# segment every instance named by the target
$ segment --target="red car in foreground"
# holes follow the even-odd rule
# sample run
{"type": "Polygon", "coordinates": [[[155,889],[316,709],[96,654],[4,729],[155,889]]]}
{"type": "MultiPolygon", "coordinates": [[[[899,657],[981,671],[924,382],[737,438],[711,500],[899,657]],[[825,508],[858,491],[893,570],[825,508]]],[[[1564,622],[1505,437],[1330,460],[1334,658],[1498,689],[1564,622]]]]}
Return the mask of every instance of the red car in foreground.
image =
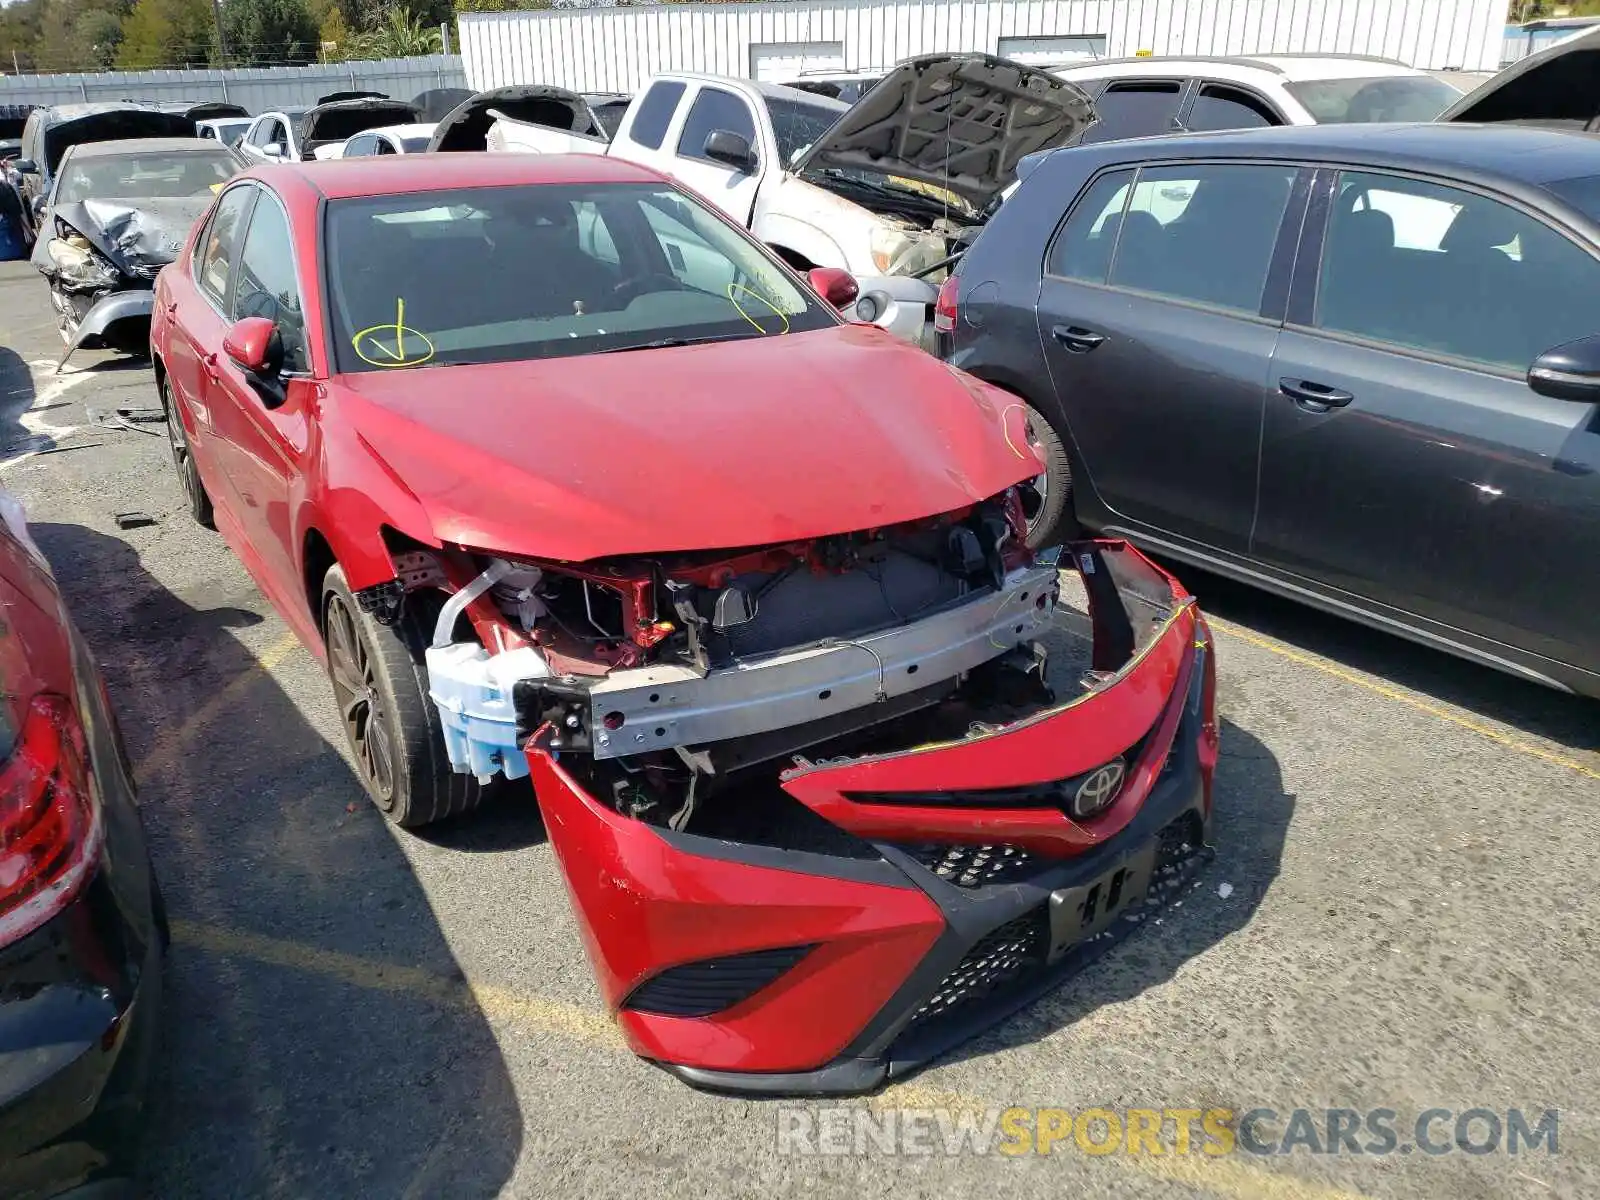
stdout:
{"type": "MultiPolygon", "coordinates": [[[[709,206],[650,170],[602,157],[431,156],[265,167],[231,181],[158,284],[152,351],[176,464],[197,518],[215,523],[307,645],[324,658],[366,789],[392,821],[413,826],[472,808],[489,785],[530,775],[603,991],[636,1051],[703,1087],[752,1092],[858,1092],[925,1060],[1038,994],[1134,923],[1130,909],[1180,877],[1208,836],[1217,735],[1211,638],[1189,594],[1124,543],[1097,541],[1068,548],[1092,604],[1093,656],[1061,686],[1038,641],[1056,625],[1060,565],[1027,549],[1022,488],[1040,469],[1015,402],[876,329],[846,323],[802,280],[709,206]]],[[[848,301],[849,277],[814,271],[816,289],[848,301]]]]}

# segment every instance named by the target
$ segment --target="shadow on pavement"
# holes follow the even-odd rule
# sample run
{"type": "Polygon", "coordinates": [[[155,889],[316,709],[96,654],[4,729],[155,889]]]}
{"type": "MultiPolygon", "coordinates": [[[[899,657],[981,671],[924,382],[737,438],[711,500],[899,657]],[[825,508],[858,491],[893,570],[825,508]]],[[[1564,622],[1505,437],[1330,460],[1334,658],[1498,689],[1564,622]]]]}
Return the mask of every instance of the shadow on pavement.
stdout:
{"type": "Polygon", "coordinates": [[[36,395],[34,378],[26,360],[9,346],[0,346],[0,463],[6,462],[20,454],[54,448],[54,439],[29,430],[21,424],[21,416],[32,408],[36,395]]]}
{"type": "Polygon", "coordinates": [[[175,929],[146,1150],[145,1184],[152,1196],[495,1196],[510,1178],[520,1151],[523,1125],[518,1102],[492,1030],[471,994],[407,859],[338,751],[319,734],[227,628],[260,620],[239,609],[196,611],[146,572],[128,543],[76,525],[42,523],[31,526],[102,666],[132,745],[154,747],[136,767],[146,824],[175,929]],[[180,745],[171,739],[188,722],[196,727],[180,745]]]}
{"type": "Polygon", "coordinates": [[[1148,920],[1106,955],[1067,979],[1059,988],[1016,1017],[957,1050],[948,1061],[978,1058],[1000,1049],[1036,1042],[1106,1006],[1123,1002],[1172,980],[1183,965],[1249,924],[1279,872],[1289,827],[1295,813],[1295,797],[1284,792],[1279,764],[1269,749],[1247,731],[1224,719],[1221,732],[1221,754],[1214,784],[1213,860],[1199,869],[1196,887],[1187,887],[1177,897],[1183,907],[1170,906],[1152,914],[1163,922],[1156,928],[1148,920]],[[1217,895],[1222,882],[1231,885],[1228,898],[1217,895]]]}
{"type": "Polygon", "coordinates": [[[1600,751],[1600,702],[1555,691],[1368,627],[1192,567],[1168,562],[1163,563],[1198,597],[1202,610],[1314,654],[1574,749],[1600,751]]]}

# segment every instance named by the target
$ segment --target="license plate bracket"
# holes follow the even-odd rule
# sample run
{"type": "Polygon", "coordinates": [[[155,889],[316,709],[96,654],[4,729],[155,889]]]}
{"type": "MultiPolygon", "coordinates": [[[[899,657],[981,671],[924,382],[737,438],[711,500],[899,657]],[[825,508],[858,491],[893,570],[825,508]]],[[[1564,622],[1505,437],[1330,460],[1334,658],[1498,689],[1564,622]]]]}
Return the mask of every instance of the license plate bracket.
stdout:
{"type": "Polygon", "coordinates": [[[1143,902],[1154,874],[1158,848],[1153,844],[1132,854],[1094,880],[1080,886],[1058,889],[1050,895],[1049,905],[1050,945],[1047,961],[1054,962],[1078,945],[1104,931],[1129,909],[1143,902]]]}

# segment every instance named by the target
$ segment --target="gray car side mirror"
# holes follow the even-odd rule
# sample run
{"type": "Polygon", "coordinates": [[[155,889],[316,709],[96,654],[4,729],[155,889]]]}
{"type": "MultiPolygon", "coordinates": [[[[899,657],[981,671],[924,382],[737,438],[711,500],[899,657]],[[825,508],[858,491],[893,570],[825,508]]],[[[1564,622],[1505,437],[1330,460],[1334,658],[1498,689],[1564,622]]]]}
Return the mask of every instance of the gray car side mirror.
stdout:
{"type": "Polygon", "coordinates": [[[1528,386],[1536,393],[1554,398],[1593,403],[1600,399],[1600,335],[1593,335],[1555,347],[1541,354],[1530,367],[1527,377],[1528,386]]]}

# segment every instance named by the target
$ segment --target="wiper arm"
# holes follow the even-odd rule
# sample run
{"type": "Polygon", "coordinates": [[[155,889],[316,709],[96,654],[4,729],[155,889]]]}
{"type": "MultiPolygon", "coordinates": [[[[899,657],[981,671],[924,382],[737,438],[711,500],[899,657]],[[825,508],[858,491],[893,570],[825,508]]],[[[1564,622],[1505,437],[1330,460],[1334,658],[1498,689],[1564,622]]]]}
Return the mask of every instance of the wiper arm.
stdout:
{"type": "Polygon", "coordinates": [[[770,336],[764,333],[758,334],[737,334],[722,336],[711,336],[694,338],[674,337],[667,337],[644,342],[612,347],[596,352],[604,354],[678,347],[708,343],[741,340],[751,337],[770,336]]]}

